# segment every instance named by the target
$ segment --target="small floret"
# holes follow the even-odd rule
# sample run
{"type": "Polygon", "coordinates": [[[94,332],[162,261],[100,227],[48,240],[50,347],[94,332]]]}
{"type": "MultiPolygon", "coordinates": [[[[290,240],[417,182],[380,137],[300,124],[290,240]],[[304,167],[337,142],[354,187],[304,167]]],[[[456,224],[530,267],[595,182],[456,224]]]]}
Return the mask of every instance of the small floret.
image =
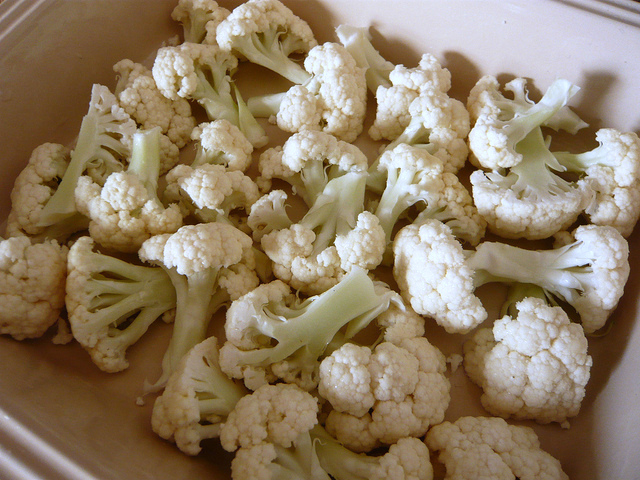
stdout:
{"type": "Polygon", "coordinates": [[[225,50],[271,70],[295,83],[304,83],[310,75],[290,57],[295,54],[305,54],[317,44],[312,31],[308,24],[278,0],[249,0],[234,8],[231,13],[217,28],[216,36],[218,44],[225,50]]]}
{"type": "Polygon", "coordinates": [[[180,360],[192,347],[205,339],[208,326],[212,316],[219,308],[255,287],[260,281],[248,262],[253,260],[251,247],[253,242],[250,237],[231,225],[219,222],[183,226],[176,233],[153,236],[142,244],[139,255],[142,260],[161,266],[168,274],[177,293],[176,315],[173,326],[173,333],[162,362],[162,374],[155,384],[146,387],[150,391],[163,387],[180,360]]]}
{"type": "Polygon", "coordinates": [[[67,269],[66,265],[68,249],[53,240],[35,243],[27,236],[19,236],[0,240],[0,334],[7,334],[18,340],[41,337],[54,324],[59,320],[61,311],[64,306],[65,284],[67,269]]]}
{"type": "Polygon", "coordinates": [[[568,316],[561,307],[548,305],[545,299],[528,296],[513,304],[514,312],[495,321],[492,328],[481,328],[464,345],[464,366],[471,379],[483,389],[482,404],[489,413],[505,418],[532,419],[540,423],[557,422],[565,426],[569,417],[575,417],[579,412],[589,378],[592,359],[587,353],[588,344],[583,330],[579,324],[571,322],[568,316]]]}
{"type": "Polygon", "coordinates": [[[366,109],[367,90],[364,70],[358,66],[349,52],[340,44],[328,42],[311,49],[304,61],[305,69],[311,77],[301,85],[295,85],[285,92],[250,98],[247,103],[254,116],[271,118],[283,130],[289,132],[298,132],[305,129],[320,130],[329,133],[346,142],[353,142],[362,131],[366,109]]]}
{"type": "Polygon", "coordinates": [[[263,236],[273,231],[285,229],[290,227],[294,223],[291,219],[286,210],[286,203],[288,196],[283,190],[272,190],[267,194],[263,195],[252,205],[247,220],[247,224],[251,230],[254,241],[260,242],[263,236]]]}
{"type": "Polygon", "coordinates": [[[216,30],[218,25],[230,14],[229,10],[221,6],[214,0],[179,0],[178,3],[171,12],[171,18],[181,24],[183,28],[183,38],[185,42],[196,43],[216,44],[216,30]]]}
{"type": "Polygon", "coordinates": [[[102,246],[117,251],[132,253],[137,252],[143,242],[153,235],[172,233],[182,226],[183,219],[178,205],[172,204],[165,208],[158,197],[158,183],[160,172],[160,127],[155,127],[151,130],[136,132],[133,136],[132,153],[126,170],[110,174],[102,186],[88,176],[80,176],[75,190],[76,206],[78,211],[90,219],[89,232],[92,238],[102,246]]]}
{"type": "Polygon", "coordinates": [[[326,429],[340,442],[354,451],[369,451],[381,445],[391,445],[406,437],[423,437],[430,426],[442,422],[450,400],[450,384],[445,375],[446,363],[444,355],[424,337],[414,337],[401,340],[397,345],[389,342],[382,342],[373,349],[348,343],[344,345],[322,361],[320,368],[319,394],[329,402],[333,408],[326,419],[326,429]]]}
{"type": "Polygon", "coordinates": [[[390,303],[396,301],[397,294],[391,290],[377,287],[363,269],[355,268],[337,284],[321,294],[302,300],[298,299],[287,284],[279,280],[264,284],[232,303],[227,312],[225,327],[227,342],[221,347],[220,360],[222,370],[234,378],[242,378],[249,389],[257,389],[260,385],[281,379],[289,383],[295,383],[307,391],[317,387],[319,363],[330,342],[345,342],[367,326],[378,315],[389,308],[390,303]]]}
{"type": "Polygon", "coordinates": [[[56,191],[66,171],[69,161],[69,149],[63,145],[52,143],[44,143],[33,150],[26,166],[17,176],[10,194],[11,208],[7,219],[6,232],[8,237],[27,235],[35,241],[43,239],[53,239],[61,243],[74,233],[84,230],[88,227],[88,219],[78,212],[49,226],[41,226],[40,218],[44,207],[56,191]]]}
{"type": "Polygon", "coordinates": [[[640,140],[635,132],[623,132],[610,128],[602,128],[595,133],[599,146],[589,151],[580,153],[553,152],[554,156],[567,171],[577,173],[595,193],[595,197],[585,210],[589,222],[599,225],[609,225],[617,228],[626,238],[631,234],[640,216],[640,140]]]}
{"type": "Polygon", "coordinates": [[[152,323],[176,307],[176,293],[169,278],[162,269],[133,263],[95,250],[95,243],[91,237],[83,236],[72,245],[68,257],[68,276],[66,280],[66,307],[73,336],[90,355],[94,363],[103,371],[114,372],[126,369],[129,365],[126,355],[127,349],[139,340],[152,323]]]}
{"type": "Polygon", "coordinates": [[[205,164],[216,164],[223,165],[230,170],[237,170],[246,172],[251,164],[252,158],[253,146],[237,126],[224,119],[201,123],[191,132],[191,139],[195,141],[196,153],[191,166],[195,167],[205,164]]]}
{"type": "Polygon", "coordinates": [[[487,313],[479,298],[474,293],[473,270],[467,263],[465,253],[460,243],[453,235],[450,228],[438,220],[429,219],[419,225],[412,224],[404,227],[396,234],[393,244],[394,259],[393,274],[404,298],[418,314],[431,317],[449,333],[467,333],[484,321],[487,317],[487,313]]]}
{"type": "Polygon", "coordinates": [[[446,471],[445,480],[466,480],[471,478],[512,479],[517,478],[521,480],[568,480],[568,476],[563,471],[560,462],[548,453],[541,449],[540,442],[534,430],[526,426],[509,425],[504,419],[496,417],[474,417],[466,416],[452,422],[446,421],[439,425],[432,427],[425,439],[426,444],[432,452],[437,452],[439,461],[444,464],[446,471]]]}
{"type": "Polygon", "coordinates": [[[546,294],[570,305],[578,314],[586,333],[592,333],[604,326],[622,296],[629,273],[629,248],[626,239],[613,227],[593,225],[584,225],[576,228],[573,233],[574,241],[563,246],[547,250],[528,249],[499,242],[482,242],[474,252],[470,252],[466,264],[473,271],[472,276],[476,287],[492,282],[500,282],[508,284],[517,282],[536,285],[542,288],[546,294]]]}
{"type": "Polygon", "coordinates": [[[189,142],[191,133],[196,124],[189,102],[182,98],[170,99],[164,96],[158,88],[152,75],[151,69],[125,58],[114,65],[113,69],[119,76],[114,92],[120,105],[136,122],[141,129],[150,130],[157,126],[161,128],[160,144],[161,160],[160,173],[163,174],[179,162],[180,150],[189,142]]]}
{"type": "Polygon", "coordinates": [[[224,119],[237,126],[256,148],[264,146],[268,140],[263,129],[247,108],[237,88],[230,80],[238,65],[238,59],[227,51],[222,50],[218,46],[194,43],[184,43],[177,46],[162,47],[158,50],[152,69],[153,78],[163,95],[172,100],[182,98],[198,102],[204,109],[210,121],[224,119]]]}
{"type": "Polygon", "coordinates": [[[59,223],[68,221],[78,214],[75,202],[74,193],[78,180],[85,173],[102,185],[110,173],[123,170],[129,156],[133,134],[138,130],[135,121],[119,106],[116,98],[107,87],[96,84],[92,89],[91,98],[88,112],[83,118],[74,149],[71,151],[69,163],[59,184],[40,212],[37,227],[52,227],[59,223]]]}
{"type": "Polygon", "coordinates": [[[242,397],[249,393],[242,385],[226,376],[220,369],[218,359],[219,358],[217,337],[211,336],[194,346],[182,359],[174,372],[170,375],[163,393],[155,399],[151,419],[152,430],[163,438],[174,442],[182,452],[188,455],[197,455],[201,450],[201,442],[206,439],[219,437],[222,424],[242,397]]]}
{"type": "Polygon", "coordinates": [[[559,231],[569,229],[592,199],[592,191],[587,184],[568,181],[558,175],[565,169],[557,161],[548,148],[540,128],[536,126],[528,135],[519,141],[514,150],[520,155],[518,163],[506,170],[485,172],[478,169],[471,173],[472,194],[479,213],[485,219],[490,230],[504,238],[523,238],[532,240],[548,238],[559,231]]]}

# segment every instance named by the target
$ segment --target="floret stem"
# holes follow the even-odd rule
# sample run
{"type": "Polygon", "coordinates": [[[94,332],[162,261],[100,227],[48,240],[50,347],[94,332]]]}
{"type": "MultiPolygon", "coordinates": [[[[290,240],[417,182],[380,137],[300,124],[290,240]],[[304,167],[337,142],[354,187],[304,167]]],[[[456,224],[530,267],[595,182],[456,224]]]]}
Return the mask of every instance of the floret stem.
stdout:
{"type": "Polygon", "coordinates": [[[376,317],[388,308],[392,299],[391,290],[379,293],[364,269],[354,268],[337,285],[322,293],[293,306],[279,305],[263,305],[260,318],[255,318],[256,327],[275,340],[272,346],[238,352],[238,364],[264,367],[289,359],[294,355],[301,367],[313,369],[329,344],[343,328],[347,327],[343,338],[346,342],[367,326],[376,317]]]}
{"type": "Polygon", "coordinates": [[[286,35],[286,33],[275,28],[268,31],[235,38],[234,48],[240,52],[251,62],[262,66],[278,74],[296,84],[304,84],[311,76],[304,68],[290,58],[284,50],[280,43],[282,35],[286,35]]]}
{"type": "Polygon", "coordinates": [[[368,480],[372,478],[375,471],[379,466],[379,458],[362,453],[356,453],[345,447],[332,437],[320,426],[316,426],[310,431],[315,447],[315,451],[321,466],[334,480],[368,480]]]}
{"type": "Polygon", "coordinates": [[[391,83],[388,76],[395,67],[395,65],[385,59],[371,43],[371,36],[366,28],[360,28],[347,25],[341,25],[336,28],[336,33],[339,40],[354,58],[358,66],[366,69],[365,75],[368,89],[375,94],[379,86],[390,87],[391,83]]]}
{"type": "Polygon", "coordinates": [[[182,357],[194,346],[206,338],[207,330],[212,316],[223,304],[229,301],[229,295],[224,289],[216,287],[221,268],[210,268],[187,276],[179,274],[174,268],[163,268],[170,277],[177,294],[176,307],[176,315],[173,326],[173,332],[168,346],[162,361],[162,373],[158,381],[154,384],[145,386],[145,391],[149,392],[156,391],[164,386],[170,375],[174,371],[182,357]]]}
{"type": "Polygon", "coordinates": [[[282,101],[285,98],[286,92],[282,92],[271,94],[259,95],[251,97],[247,100],[247,105],[249,110],[255,117],[262,118],[268,118],[277,115],[280,109],[282,101]]]}
{"type": "Polygon", "coordinates": [[[333,243],[337,235],[344,235],[355,227],[359,213],[363,212],[366,177],[363,173],[355,172],[350,172],[328,181],[322,192],[317,198],[315,202],[299,223],[314,231],[316,235],[312,255],[317,255],[333,243]]]}
{"type": "Polygon", "coordinates": [[[196,70],[198,78],[198,87],[192,96],[195,100],[203,106],[209,119],[211,120],[224,119],[237,126],[239,121],[237,105],[233,98],[228,77],[225,71],[220,67],[216,68],[215,66],[204,71],[202,67],[196,70]]]}
{"type": "Polygon", "coordinates": [[[383,192],[375,212],[385,233],[387,245],[391,241],[392,237],[393,229],[401,215],[409,208],[419,202],[425,202],[427,206],[431,205],[437,202],[439,192],[431,192],[426,187],[418,189],[418,185],[420,172],[407,168],[389,168],[387,171],[386,187],[383,192]]]}
{"type": "Polygon", "coordinates": [[[492,282],[511,283],[516,282],[533,284],[543,288],[546,292],[570,302],[576,291],[582,292],[590,281],[594,252],[581,248],[582,242],[577,241],[562,247],[548,250],[531,250],[500,242],[482,242],[467,259],[468,265],[475,271],[474,280],[476,287],[492,282]]]}
{"type": "Polygon", "coordinates": [[[161,166],[160,155],[160,136],[161,130],[159,126],[149,130],[139,130],[133,135],[133,139],[130,160],[127,168],[127,172],[132,173],[138,177],[146,188],[151,198],[157,198],[157,189],[161,166]]]}
{"type": "Polygon", "coordinates": [[[618,166],[619,162],[614,154],[612,154],[611,149],[609,145],[602,144],[589,151],[580,153],[560,152],[553,152],[553,155],[561,165],[571,172],[584,173],[590,167],[596,165],[601,165],[614,168],[618,166]]]}
{"type": "Polygon", "coordinates": [[[233,84],[234,93],[238,110],[238,121],[237,126],[253,146],[256,149],[263,147],[268,143],[268,138],[264,129],[258,122],[248,106],[245,102],[239,90],[235,84],[233,84]]]}
{"type": "Polygon", "coordinates": [[[105,101],[102,97],[103,93],[98,85],[93,88],[89,110],[82,120],[75,147],[71,153],[70,160],[62,179],[56,190],[42,210],[38,226],[46,227],[62,221],[77,213],[75,202],[75,189],[79,178],[91,164],[101,165],[107,174],[111,171],[122,170],[124,166],[121,160],[129,154],[129,148],[121,142],[122,134],[121,130],[128,117],[119,117],[113,114],[111,109],[104,105],[105,101]]]}

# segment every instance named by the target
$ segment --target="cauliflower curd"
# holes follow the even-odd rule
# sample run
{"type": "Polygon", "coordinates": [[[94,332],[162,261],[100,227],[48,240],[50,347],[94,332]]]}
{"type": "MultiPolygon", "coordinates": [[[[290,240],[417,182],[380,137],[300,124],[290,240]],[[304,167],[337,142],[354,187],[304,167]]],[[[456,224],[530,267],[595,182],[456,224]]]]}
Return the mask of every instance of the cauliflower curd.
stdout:
{"type": "Polygon", "coordinates": [[[489,71],[463,93],[447,63],[456,55],[417,52],[415,65],[397,63],[380,53],[398,48],[365,28],[342,24],[321,38],[307,21],[333,21],[333,17],[304,19],[279,0],[247,0],[234,6],[214,0],[176,0],[170,17],[179,31],[145,60],[124,58],[113,65],[113,87],[94,82],[74,141],[65,146],[55,137],[34,146],[10,193],[11,206],[0,243],[0,333],[36,347],[49,339],[55,343],[73,341],[104,376],[132,368],[131,378],[146,378],[130,396],[152,404],[148,429],[185,455],[218,462],[220,448],[229,453],[233,480],[392,480],[475,479],[562,480],[568,478],[555,454],[567,455],[563,449],[544,452],[534,429],[513,423],[526,420],[561,439],[590,394],[591,369],[603,358],[602,348],[589,348],[634,309],[627,304],[616,313],[632,271],[628,241],[640,216],[640,141],[637,134],[611,126],[590,127],[570,106],[580,86],[559,76],[534,98],[531,79],[516,76],[504,85],[489,71]],[[595,147],[582,146],[590,135],[595,147]]]}

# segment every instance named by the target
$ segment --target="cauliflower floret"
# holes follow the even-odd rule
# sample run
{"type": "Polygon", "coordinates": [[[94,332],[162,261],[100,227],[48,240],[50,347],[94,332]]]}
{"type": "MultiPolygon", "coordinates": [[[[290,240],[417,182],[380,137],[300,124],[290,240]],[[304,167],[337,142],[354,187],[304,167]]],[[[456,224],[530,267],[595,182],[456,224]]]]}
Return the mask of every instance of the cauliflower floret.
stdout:
{"type": "Polygon", "coordinates": [[[247,221],[247,224],[251,230],[254,241],[260,242],[263,236],[275,230],[282,230],[290,227],[293,223],[286,210],[286,202],[288,195],[282,190],[273,190],[268,193],[260,197],[251,207],[247,221]]]}
{"type": "Polygon", "coordinates": [[[442,421],[450,399],[450,385],[445,375],[446,365],[445,356],[424,337],[414,337],[401,340],[398,345],[388,342],[380,343],[373,351],[367,347],[345,344],[321,362],[318,393],[329,402],[333,408],[326,420],[327,431],[336,437],[341,443],[355,451],[368,451],[382,444],[392,444],[405,437],[420,437],[425,434],[429,427],[442,421]]]}
{"type": "Polygon", "coordinates": [[[345,234],[337,236],[334,243],[336,248],[337,253],[340,258],[340,268],[346,272],[350,271],[355,265],[370,270],[375,269],[382,261],[383,254],[386,247],[384,231],[381,227],[377,216],[369,212],[365,211],[358,215],[354,228],[345,234]]]}
{"type": "Polygon", "coordinates": [[[473,270],[465,263],[466,257],[461,245],[451,233],[451,229],[440,221],[430,219],[419,225],[409,225],[401,229],[396,236],[393,243],[394,260],[393,273],[403,296],[417,313],[432,317],[449,333],[465,333],[470,331],[486,319],[487,313],[480,300],[474,293],[473,270]]]}
{"type": "Polygon", "coordinates": [[[519,310],[516,317],[506,316],[495,322],[492,329],[480,329],[465,345],[465,367],[473,373],[469,376],[483,388],[482,404],[490,413],[506,418],[533,419],[541,423],[558,422],[562,424],[569,418],[578,415],[593,359],[587,354],[587,341],[583,330],[579,324],[571,323],[566,313],[559,307],[549,306],[540,298],[527,297],[514,305],[519,310]]]}
{"type": "Polygon", "coordinates": [[[189,141],[191,133],[196,124],[189,102],[182,98],[170,99],[164,96],[156,85],[151,70],[141,64],[132,61],[128,59],[124,59],[115,64],[113,69],[120,76],[114,92],[119,104],[142,129],[149,130],[155,127],[161,127],[160,145],[161,157],[160,174],[167,173],[179,160],[180,151],[189,141]]]}
{"type": "Polygon", "coordinates": [[[179,0],[177,4],[172,11],[171,16],[172,19],[182,24],[184,41],[187,42],[213,44],[217,44],[216,37],[216,30],[218,25],[230,14],[229,10],[221,6],[214,0],[179,0]]]}
{"type": "Polygon", "coordinates": [[[206,163],[219,164],[223,165],[230,170],[238,170],[245,173],[251,164],[252,158],[253,146],[237,126],[223,119],[201,123],[191,132],[191,139],[196,142],[196,156],[191,166],[198,166],[206,163]]]}
{"type": "Polygon", "coordinates": [[[537,435],[531,427],[510,425],[503,419],[495,417],[474,417],[466,416],[452,422],[447,421],[432,427],[425,437],[425,441],[430,450],[438,453],[438,459],[446,468],[445,480],[467,480],[473,478],[485,478],[511,480],[515,478],[522,480],[568,480],[568,476],[563,471],[559,461],[541,449],[537,435]]]}
{"type": "Polygon", "coordinates": [[[0,239],[0,334],[7,334],[18,340],[41,337],[60,317],[60,312],[64,306],[66,274],[67,270],[66,264],[68,249],[53,240],[33,244],[29,237],[19,236],[4,240],[0,239]]]}

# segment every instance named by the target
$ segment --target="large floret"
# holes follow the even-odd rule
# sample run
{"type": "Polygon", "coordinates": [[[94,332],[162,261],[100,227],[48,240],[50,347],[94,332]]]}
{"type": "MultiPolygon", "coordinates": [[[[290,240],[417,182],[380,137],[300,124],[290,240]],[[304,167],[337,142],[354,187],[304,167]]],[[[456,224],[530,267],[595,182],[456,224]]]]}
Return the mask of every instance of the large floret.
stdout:
{"type": "Polygon", "coordinates": [[[395,237],[393,244],[394,260],[393,273],[403,296],[417,313],[431,317],[449,333],[465,333],[470,331],[486,319],[487,313],[480,300],[474,293],[473,270],[467,265],[466,256],[459,241],[454,237],[449,227],[436,219],[430,219],[419,225],[414,224],[403,227],[395,237]]]}
{"type": "Polygon", "coordinates": [[[228,223],[212,222],[184,226],[174,233],[154,236],[143,243],[138,255],[143,260],[160,266],[168,273],[177,293],[176,316],[173,328],[173,333],[162,362],[162,373],[158,381],[147,388],[154,389],[163,387],[169,376],[173,372],[181,358],[194,346],[205,339],[208,326],[213,314],[224,305],[255,287],[259,282],[257,275],[252,269],[255,265],[250,237],[228,223]]]}
{"type": "Polygon", "coordinates": [[[333,408],[326,420],[327,431],[336,437],[338,441],[354,451],[369,451],[378,446],[393,444],[405,437],[422,437],[430,427],[442,421],[450,399],[450,384],[445,375],[446,363],[444,355],[424,337],[414,337],[401,340],[397,345],[389,342],[381,342],[372,351],[369,347],[345,344],[321,362],[318,393],[329,402],[333,408]]]}
{"type": "Polygon", "coordinates": [[[592,333],[604,326],[622,296],[629,274],[629,247],[625,238],[614,227],[593,225],[584,225],[576,228],[573,233],[573,240],[563,246],[547,250],[529,249],[499,242],[482,242],[468,257],[466,263],[472,270],[473,281],[477,287],[490,282],[515,283],[526,283],[539,286],[549,295],[572,306],[579,316],[586,333],[592,333]]]}
{"type": "Polygon", "coordinates": [[[327,347],[332,341],[343,342],[352,337],[364,328],[393,302],[398,302],[397,294],[390,289],[378,288],[363,269],[354,269],[335,286],[323,293],[303,300],[297,298],[289,286],[279,279],[260,286],[232,303],[227,312],[225,327],[227,341],[221,349],[220,361],[223,371],[235,378],[242,378],[250,389],[254,389],[265,383],[281,379],[289,383],[294,383],[309,391],[317,386],[319,364],[327,347]]]}
{"type": "Polygon", "coordinates": [[[0,240],[0,334],[7,334],[18,340],[41,337],[60,317],[61,310],[64,306],[67,255],[68,249],[53,240],[35,243],[27,236],[19,236],[0,240]]]}
{"type": "Polygon", "coordinates": [[[290,57],[295,54],[305,54],[317,44],[313,32],[307,23],[296,15],[287,7],[278,0],[249,0],[234,8],[230,15],[217,27],[216,37],[219,45],[224,49],[250,61],[276,72],[294,83],[304,83],[310,75],[290,57]]]}
{"type": "Polygon", "coordinates": [[[529,427],[510,425],[502,418],[494,417],[469,417],[461,417],[454,422],[446,421],[432,428],[425,437],[425,442],[431,451],[437,452],[439,461],[444,464],[446,471],[445,480],[467,480],[471,478],[490,478],[496,480],[512,480],[516,478],[522,480],[568,480],[568,476],[563,471],[559,461],[541,448],[539,440],[534,430],[529,427]]]}
{"type": "Polygon", "coordinates": [[[495,322],[492,328],[480,329],[464,346],[465,356],[464,365],[472,380],[483,388],[482,403],[489,413],[507,418],[532,419],[542,423],[557,422],[563,424],[570,418],[578,414],[590,374],[592,359],[587,353],[588,343],[580,324],[572,323],[561,307],[548,305],[543,298],[527,297],[513,305],[517,313],[505,316],[495,322]]]}
{"type": "Polygon", "coordinates": [[[151,420],[152,428],[160,437],[175,442],[180,450],[190,456],[200,453],[202,440],[219,437],[221,427],[239,400],[249,392],[240,384],[226,376],[220,369],[218,358],[218,342],[216,337],[211,336],[196,345],[185,355],[169,378],[162,394],[155,399],[151,420]]]}

